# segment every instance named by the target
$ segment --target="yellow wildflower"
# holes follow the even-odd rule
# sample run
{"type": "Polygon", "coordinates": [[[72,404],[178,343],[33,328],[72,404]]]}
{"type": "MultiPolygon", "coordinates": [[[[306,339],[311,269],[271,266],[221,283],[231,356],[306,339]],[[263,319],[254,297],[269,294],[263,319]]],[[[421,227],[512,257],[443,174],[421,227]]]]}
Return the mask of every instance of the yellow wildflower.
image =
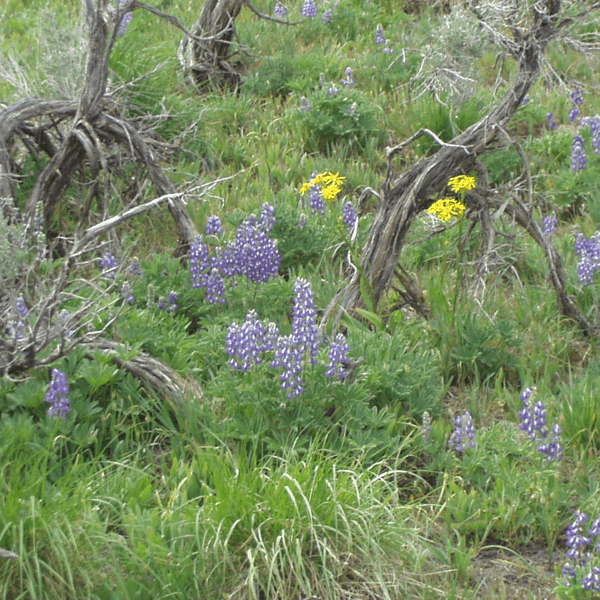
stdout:
{"type": "Polygon", "coordinates": [[[324,199],[332,202],[336,200],[337,196],[341,190],[337,185],[333,184],[322,188],[321,192],[324,199]]]}
{"type": "Polygon", "coordinates": [[[337,173],[334,174],[328,171],[323,172],[318,174],[309,181],[303,184],[299,193],[303,195],[315,186],[321,186],[321,191],[324,199],[334,201],[341,190],[345,177],[341,176],[337,173]]]}
{"type": "Polygon", "coordinates": [[[452,198],[445,198],[437,200],[434,204],[433,203],[427,211],[427,212],[446,222],[449,222],[453,216],[460,217],[465,212],[466,207],[463,203],[452,198]]]}
{"type": "Polygon", "coordinates": [[[339,172],[334,174],[330,172],[325,172],[321,174],[326,185],[330,185],[333,184],[341,188],[343,184],[345,177],[339,175],[339,172]]]}
{"type": "Polygon", "coordinates": [[[448,184],[452,191],[456,193],[463,191],[467,191],[471,190],[476,187],[476,181],[475,177],[463,175],[459,175],[449,179],[448,184]]]}

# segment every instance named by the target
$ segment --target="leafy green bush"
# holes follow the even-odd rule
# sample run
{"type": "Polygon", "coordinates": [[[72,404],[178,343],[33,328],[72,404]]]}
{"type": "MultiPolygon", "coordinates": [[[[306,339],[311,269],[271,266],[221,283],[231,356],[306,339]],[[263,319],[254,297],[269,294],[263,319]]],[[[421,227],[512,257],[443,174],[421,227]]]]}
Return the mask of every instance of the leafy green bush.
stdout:
{"type": "Polygon", "coordinates": [[[328,90],[337,89],[338,85],[332,83],[330,88],[319,89],[307,98],[311,106],[310,110],[304,110],[300,113],[305,134],[305,142],[307,151],[316,151],[331,154],[335,146],[341,144],[356,150],[364,147],[369,140],[382,140],[382,133],[378,123],[379,107],[362,92],[350,89],[343,89],[333,93],[328,90]]]}

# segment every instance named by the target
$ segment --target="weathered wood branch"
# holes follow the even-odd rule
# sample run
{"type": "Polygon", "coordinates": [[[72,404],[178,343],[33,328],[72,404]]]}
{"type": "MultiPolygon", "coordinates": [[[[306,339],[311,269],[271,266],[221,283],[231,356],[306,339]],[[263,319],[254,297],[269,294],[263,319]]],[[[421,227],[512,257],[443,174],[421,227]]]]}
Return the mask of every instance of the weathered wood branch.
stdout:
{"type": "Polygon", "coordinates": [[[180,403],[186,397],[193,396],[196,400],[201,401],[203,396],[202,390],[196,381],[191,378],[185,379],[164,362],[142,351],[132,358],[126,359],[122,358],[122,354],[127,354],[127,348],[122,344],[101,338],[81,345],[91,352],[100,351],[110,356],[117,365],[124,369],[160,395],[162,398],[171,400],[176,403],[180,403]]]}

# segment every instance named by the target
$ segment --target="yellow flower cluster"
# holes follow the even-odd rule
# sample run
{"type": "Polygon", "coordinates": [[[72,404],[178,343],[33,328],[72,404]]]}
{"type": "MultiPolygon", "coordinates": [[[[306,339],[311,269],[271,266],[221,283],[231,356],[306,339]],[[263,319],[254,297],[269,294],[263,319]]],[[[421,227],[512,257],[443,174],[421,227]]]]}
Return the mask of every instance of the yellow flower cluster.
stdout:
{"type": "Polygon", "coordinates": [[[337,173],[334,174],[328,171],[323,172],[318,174],[308,182],[303,184],[299,193],[304,194],[314,186],[319,185],[321,188],[321,193],[324,199],[333,202],[341,191],[341,187],[345,178],[337,173]]]}
{"type": "Polygon", "coordinates": [[[465,212],[466,207],[463,203],[452,198],[444,198],[436,201],[427,211],[429,213],[446,222],[449,222],[453,216],[460,217],[465,212]]]}
{"type": "Polygon", "coordinates": [[[470,191],[476,187],[476,181],[475,177],[463,175],[459,175],[449,179],[448,185],[454,193],[458,193],[462,191],[470,191]]]}

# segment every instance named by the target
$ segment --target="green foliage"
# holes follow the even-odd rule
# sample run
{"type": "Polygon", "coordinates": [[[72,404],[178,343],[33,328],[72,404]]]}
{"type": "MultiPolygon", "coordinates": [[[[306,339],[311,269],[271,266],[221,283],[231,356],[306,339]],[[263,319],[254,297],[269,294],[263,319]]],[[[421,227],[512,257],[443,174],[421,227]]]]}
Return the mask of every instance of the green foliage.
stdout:
{"type": "Polygon", "coordinates": [[[410,336],[403,333],[402,329],[392,334],[381,331],[373,332],[358,329],[350,333],[351,348],[364,359],[364,369],[361,383],[370,395],[370,404],[380,408],[386,407],[401,419],[407,417],[420,420],[424,411],[428,411],[433,415],[439,415],[441,411],[440,403],[444,390],[439,371],[439,360],[437,352],[422,345],[420,341],[411,340],[410,336]]]}
{"type": "MultiPolygon", "coordinates": [[[[310,152],[318,151],[332,155],[335,146],[341,144],[352,149],[357,150],[364,148],[368,141],[382,137],[378,121],[380,110],[365,94],[357,90],[341,89],[336,93],[329,93],[325,86],[307,97],[313,108],[299,113],[302,119],[305,135],[306,150],[310,152]]],[[[335,84],[339,89],[344,87],[339,84],[335,84]]]]}

